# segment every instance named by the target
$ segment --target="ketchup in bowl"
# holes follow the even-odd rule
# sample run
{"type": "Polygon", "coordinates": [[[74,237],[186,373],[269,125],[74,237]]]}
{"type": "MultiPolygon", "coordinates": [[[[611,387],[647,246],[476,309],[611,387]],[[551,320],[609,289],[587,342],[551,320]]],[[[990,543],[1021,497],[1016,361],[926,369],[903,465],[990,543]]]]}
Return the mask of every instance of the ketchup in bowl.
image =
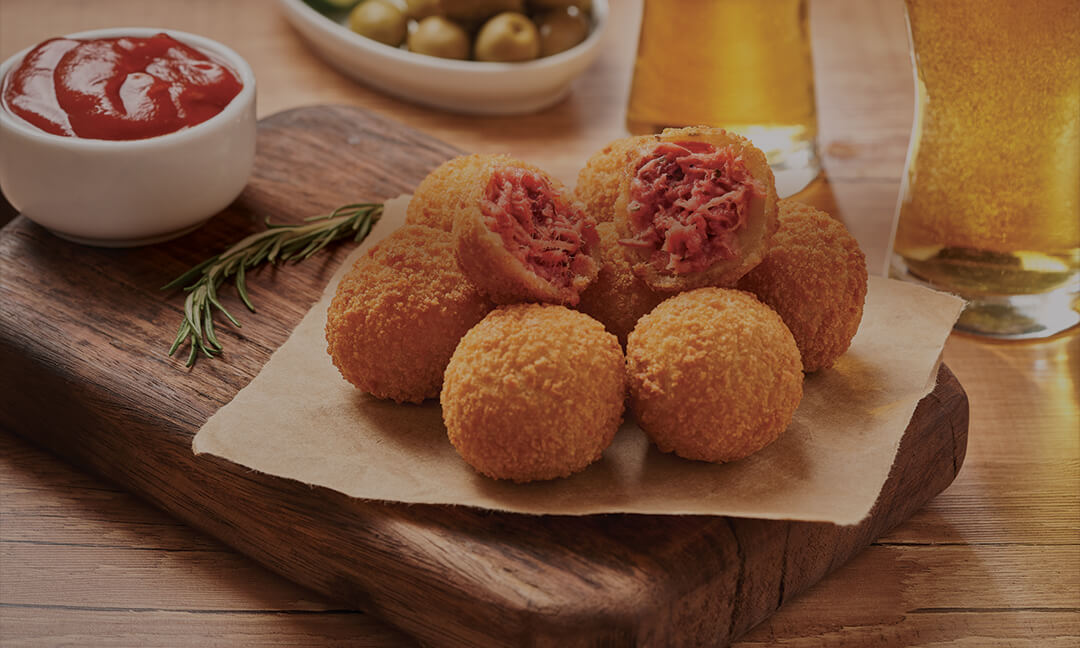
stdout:
{"type": "Polygon", "coordinates": [[[3,101],[8,110],[39,129],[55,135],[102,140],[137,140],[163,135],[202,123],[222,111],[243,87],[235,72],[195,49],[161,33],[153,36],[86,39],[55,38],[45,41],[28,52],[21,64],[4,80],[3,101]]]}

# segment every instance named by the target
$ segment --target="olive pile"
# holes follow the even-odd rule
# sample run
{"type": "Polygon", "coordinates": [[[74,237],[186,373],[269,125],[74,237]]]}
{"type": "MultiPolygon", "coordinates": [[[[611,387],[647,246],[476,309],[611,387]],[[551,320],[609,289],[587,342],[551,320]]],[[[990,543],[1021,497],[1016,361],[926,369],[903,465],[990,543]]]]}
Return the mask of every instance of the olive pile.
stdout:
{"type": "Polygon", "coordinates": [[[327,10],[348,11],[347,25],[356,33],[394,47],[404,47],[415,53],[451,59],[506,62],[521,62],[552,55],[569,49],[585,40],[590,30],[591,0],[360,0],[318,0],[327,10]]]}

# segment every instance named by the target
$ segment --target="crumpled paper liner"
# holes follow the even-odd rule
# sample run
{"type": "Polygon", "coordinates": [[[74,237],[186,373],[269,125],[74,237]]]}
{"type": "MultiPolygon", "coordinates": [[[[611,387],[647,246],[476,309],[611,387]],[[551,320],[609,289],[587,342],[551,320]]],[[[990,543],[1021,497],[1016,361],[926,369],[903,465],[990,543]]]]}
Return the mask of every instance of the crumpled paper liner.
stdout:
{"type": "Polygon", "coordinates": [[[404,223],[405,196],[389,202],[384,215],[361,248],[350,255],[296,330],[247,387],[209,419],[193,440],[194,452],[214,454],[260,472],[333,489],[358,498],[415,503],[468,505],[496,510],[538,514],[642,513],[647,514],[702,514],[856,524],[867,515],[888,475],[904,431],[919,400],[933,389],[942,348],[961,310],[962,299],[902,282],[871,276],[862,324],[848,352],[832,367],[805,378],[804,397],[789,428],[778,441],[742,461],[721,465],[690,461],[658,452],[629,416],[601,460],[571,478],[522,485],[488,479],[469,468],[448,442],[438,402],[404,406],[366,396],[343,380],[327,355],[324,334],[327,308],[341,275],[361,253],[404,223]]]}

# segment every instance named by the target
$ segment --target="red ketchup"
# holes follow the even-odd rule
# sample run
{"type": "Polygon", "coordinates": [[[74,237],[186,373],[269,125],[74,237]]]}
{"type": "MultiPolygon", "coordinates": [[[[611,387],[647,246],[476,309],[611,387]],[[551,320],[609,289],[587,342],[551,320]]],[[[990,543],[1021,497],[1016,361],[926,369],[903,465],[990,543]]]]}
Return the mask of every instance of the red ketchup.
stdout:
{"type": "Polygon", "coordinates": [[[83,40],[56,38],[43,42],[30,51],[4,82],[3,100],[7,109],[41,130],[56,135],[105,140],[136,140],[167,134],[201,123],[221,112],[243,86],[234,72],[199,51],[163,33],[148,38],[130,37],[83,40]]]}

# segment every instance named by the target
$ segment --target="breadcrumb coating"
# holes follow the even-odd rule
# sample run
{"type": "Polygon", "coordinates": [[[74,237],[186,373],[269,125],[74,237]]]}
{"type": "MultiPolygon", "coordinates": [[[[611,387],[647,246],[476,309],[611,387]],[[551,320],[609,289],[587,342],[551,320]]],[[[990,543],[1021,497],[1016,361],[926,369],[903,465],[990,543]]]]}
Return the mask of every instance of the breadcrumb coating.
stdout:
{"type": "Polygon", "coordinates": [[[656,268],[651,261],[654,250],[629,246],[628,251],[634,272],[656,291],[672,293],[706,286],[731,287],[747,272],[760,262],[777,227],[777,199],[774,176],[764,153],[745,138],[720,128],[702,127],[689,127],[680,129],[666,129],[661,133],[633,143],[627,159],[627,165],[621,174],[620,185],[614,207],[614,220],[620,240],[631,241],[640,233],[635,230],[630,214],[632,182],[639,162],[652,154],[660,142],[701,142],[709,144],[718,149],[729,149],[764,191],[763,195],[751,197],[747,209],[745,226],[737,231],[734,241],[735,256],[727,259],[717,259],[703,269],[684,273],[678,273],[656,268]]]}
{"type": "Polygon", "coordinates": [[[627,353],[630,406],[638,422],[662,452],[672,452],[684,458],[714,462],[728,462],[744,458],[776,440],[789,424],[802,396],[803,376],[799,352],[792,335],[776,313],[747,292],[730,289],[702,288],[671,297],[641,319],[628,338],[627,353]]]}
{"type": "Polygon", "coordinates": [[[407,207],[406,216],[406,224],[422,225],[450,232],[452,228],[455,209],[451,203],[451,198],[461,193],[457,176],[467,170],[483,166],[498,158],[511,159],[507,156],[484,154],[475,154],[455,157],[437,167],[424,178],[416,188],[407,207]]]}
{"type": "Polygon", "coordinates": [[[805,371],[810,372],[829,367],[847,350],[860,325],[867,289],[868,276],[864,254],[845,227],[826,213],[792,200],[781,200],[779,204],[779,228],[763,261],[740,280],[738,286],[755,294],[762,301],[777,311],[792,333],[800,350],[805,371]]]}
{"type": "Polygon", "coordinates": [[[654,141],[650,135],[627,137],[615,140],[591,156],[579,173],[574,191],[575,195],[583,204],[586,210],[598,223],[614,221],[614,209],[622,178],[626,171],[629,153],[636,147],[644,142],[654,141]]]}
{"type": "Polygon", "coordinates": [[[494,307],[462,274],[455,261],[452,236],[444,231],[413,225],[400,228],[361,257],[342,278],[329,308],[325,332],[330,356],[344,378],[360,389],[377,397],[403,402],[418,402],[438,396],[446,366],[461,337],[494,307]]]}
{"type": "Polygon", "coordinates": [[[613,223],[600,223],[596,228],[600,238],[601,267],[596,281],[583,292],[577,308],[604,324],[607,330],[615,334],[625,348],[628,335],[641,317],[652,310],[669,295],[655,292],[642,280],[633,273],[628,259],[619,243],[613,223]]]}
{"type": "Polygon", "coordinates": [[[476,155],[471,163],[458,169],[445,185],[443,199],[453,211],[453,234],[456,240],[456,253],[458,264],[469,279],[496,303],[541,302],[576,305],[581,291],[595,280],[599,267],[599,246],[595,231],[595,222],[581,211],[578,203],[560,182],[532,164],[500,155],[476,155]],[[542,278],[527,267],[506,248],[502,237],[491,230],[481,209],[489,185],[495,173],[513,168],[542,177],[551,187],[559,201],[571,205],[574,218],[583,217],[587,221],[584,226],[585,244],[574,257],[569,286],[542,278]]]}
{"type": "Polygon", "coordinates": [[[616,338],[598,322],[584,314],[558,305],[519,304],[498,307],[463,337],[447,367],[441,397],[443,416],[451,443],[467,463],[486,476],[522,482],[570,476],[598,460],[612,440],[622,420],[625,391],[625,360],[616,338]]]}

